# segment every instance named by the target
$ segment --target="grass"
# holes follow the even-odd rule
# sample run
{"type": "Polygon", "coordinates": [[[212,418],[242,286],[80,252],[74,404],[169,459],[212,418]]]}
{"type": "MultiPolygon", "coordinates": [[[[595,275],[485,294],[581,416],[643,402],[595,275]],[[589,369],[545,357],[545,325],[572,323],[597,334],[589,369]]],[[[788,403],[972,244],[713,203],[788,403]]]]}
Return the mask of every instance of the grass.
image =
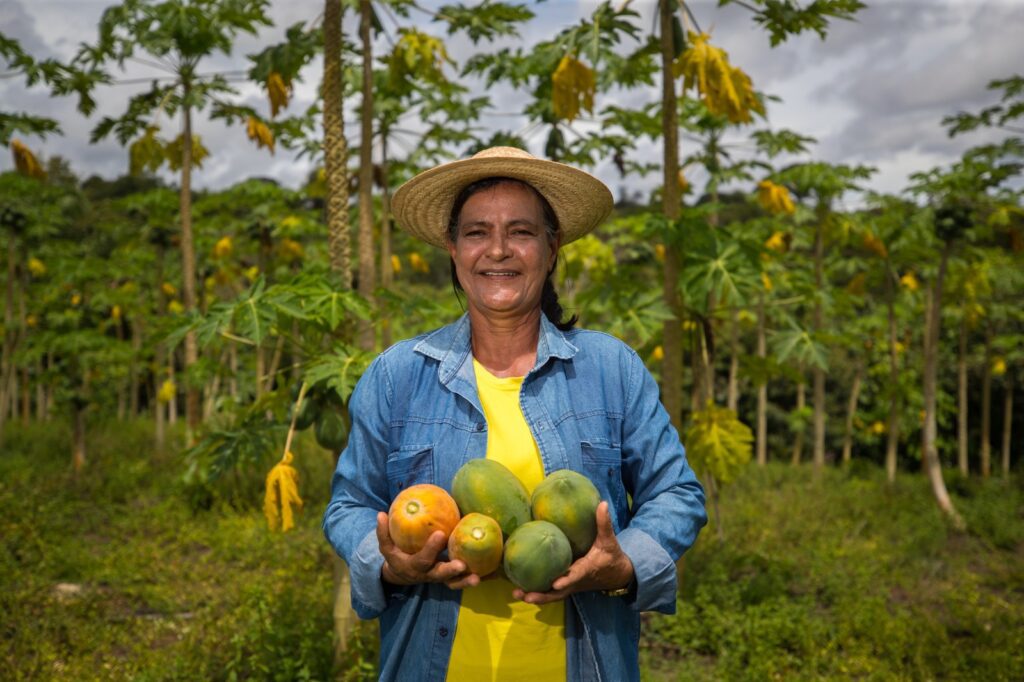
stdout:
{"type": "MultiPolygon", "coordinates": [[[[98,425],[90,435],[88,467],[79,478],[70,474],[70,447],[63,429],[54,424],[8,429],[0,457],[0,666],[8,680],[253,680],[374,679],[375,637],[372,625],[359,627],[346,660],[334,667],[331,638],[331,553],[318,528],[334,462],[303,435],[296,447],[306,508],[294,533],[268,533],[262,514],[262,478],[275,459],[269,454],[264,469],[235,477],[224,487],[198,491],[181,483],[182,461],[152,454],[150,423],[98,425]]],[[[950,489],[971,530],[963,535],[946,527],[921,476],[907,474],[888,487],[881,472],[870,466],[826,471],[816,479],[810,469],[779,465],[750,470],[722,494],[723,543],[709,527],[684,561],[677,615],[646,614],[641,653],[645,680],[1014,679],[1024,667],[1024,481],[950,479],[950,489]]]]}

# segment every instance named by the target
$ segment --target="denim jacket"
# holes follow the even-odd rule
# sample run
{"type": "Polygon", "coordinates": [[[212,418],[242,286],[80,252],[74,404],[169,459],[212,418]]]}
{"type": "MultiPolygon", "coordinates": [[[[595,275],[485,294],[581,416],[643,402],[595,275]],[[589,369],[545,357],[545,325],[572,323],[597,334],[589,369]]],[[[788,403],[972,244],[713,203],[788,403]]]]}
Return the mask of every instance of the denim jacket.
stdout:
{"type": "MultiPolygon", "coordinates": [[[[678,435],[659,399],[659,388],[637,354],[621,341],[603,333],[575,329],[562,333],[542,315],[536,362],[522,384],[520,405],[542,456],[545,473],[569,467],[590,477],[609,506],[618,542],[633,564],[637,586],[629,596],[614,597],[595,592],[574,593],[566,603],[567,671],[569,680],[639,680],[638,648],[641,610],[674,613],[676,601],[676,561],[695,540],[706,519],[703,489],[689,466],[678,435]]],[[[332,496],[323,519],[324,534],[350,567],[352,606],[361,618],[380,618],[381,633],[380,675],[382,680],[445,680],[462,594],[439,583],[401,587],[382,583],[382,558],[375,533],[377,512],[386,510],[401,488],[427,482],[449,489],[455,472],[468,460],[486,455],[487,426],[477,393],[471,354],[469,317],[464,315],[459,321],[428,334],[398,343],[374,359],[350,398],[352,429],[332,481],[332,496]]]]}

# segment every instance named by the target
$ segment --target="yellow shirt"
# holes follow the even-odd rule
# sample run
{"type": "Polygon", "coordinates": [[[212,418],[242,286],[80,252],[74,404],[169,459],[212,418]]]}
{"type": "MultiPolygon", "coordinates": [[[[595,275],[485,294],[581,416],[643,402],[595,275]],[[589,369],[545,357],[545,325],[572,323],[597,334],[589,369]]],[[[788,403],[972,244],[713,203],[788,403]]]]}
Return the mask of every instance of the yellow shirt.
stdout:
{"type": "MultiPolygon", "coordinates": [[[[540,606],[528,604],[512,598],[513,585],[506,578],[492,578],[483,581],[479,586],[463,590],[447,678],[451,682],[490,682],[527,680],[531,682],[566,681],[566,649],[563,601],[540,606]]],[[[522,481],[529,493],[543,480],[544,473],[539,451],[518,402],[523,377],[497,378],[473,359],[479,397],[488,426],[487,457],[505,465],[522,481]]]]}

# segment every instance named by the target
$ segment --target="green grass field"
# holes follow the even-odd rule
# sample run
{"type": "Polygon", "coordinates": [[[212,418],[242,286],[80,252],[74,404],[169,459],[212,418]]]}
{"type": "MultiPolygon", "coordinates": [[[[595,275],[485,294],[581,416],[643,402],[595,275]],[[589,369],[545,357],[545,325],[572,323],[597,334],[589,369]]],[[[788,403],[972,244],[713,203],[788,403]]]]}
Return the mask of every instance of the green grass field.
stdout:
{"type": "MultiPolygon", "coordinates": [[[[210,487],[183,484],[180,459],[152,456],[150,425],[142,422],[97,426],[90,439],[88,468],[78,480],[71,475],[68,439],[54,424],[7,431],[0,460],[0,667],[11,680],[239,680],[374,679],[374,626],[361,625],[340,670],[332,670],[331,617],[331,555],[318,527],[333,464],[328,453],[301,439],[296,449],[306,507],[295,532],[271,535],[262,516],[262,479],[269,467],[210,487]]],[[[970,531],[956,534],[943,523],[922,476],[904,475],[890,489],[881,472],[867,465],[828,471],[817,481],[809,467],[772,466],[762,471],[752,467],[722,497],[723,541],[710,525],[685,560],[677,615],[646,615],[642,651],[644,677],[652,680],[1017,679],[1024,668],[1024,480],[948,480],[970,531]]]]}

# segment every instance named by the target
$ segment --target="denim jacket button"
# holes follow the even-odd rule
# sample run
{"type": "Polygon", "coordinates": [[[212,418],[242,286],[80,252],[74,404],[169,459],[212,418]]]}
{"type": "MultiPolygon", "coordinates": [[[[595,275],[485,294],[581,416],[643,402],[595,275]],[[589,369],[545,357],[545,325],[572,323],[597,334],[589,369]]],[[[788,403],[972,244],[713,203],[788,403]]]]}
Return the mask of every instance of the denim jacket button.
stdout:
{"type": "Polygon", "coordinates": [[[476,423],[475,428],[477,432],[483,431],[485,426],[484,423],[480,422],[481,423],[476,423]]]}
{"type": "Polygon", "coordinates": [[[439,629],[439,633],[442,638],[447,637],[448,633],[448,629],[446,627],[442,627],[439,629]]]}

